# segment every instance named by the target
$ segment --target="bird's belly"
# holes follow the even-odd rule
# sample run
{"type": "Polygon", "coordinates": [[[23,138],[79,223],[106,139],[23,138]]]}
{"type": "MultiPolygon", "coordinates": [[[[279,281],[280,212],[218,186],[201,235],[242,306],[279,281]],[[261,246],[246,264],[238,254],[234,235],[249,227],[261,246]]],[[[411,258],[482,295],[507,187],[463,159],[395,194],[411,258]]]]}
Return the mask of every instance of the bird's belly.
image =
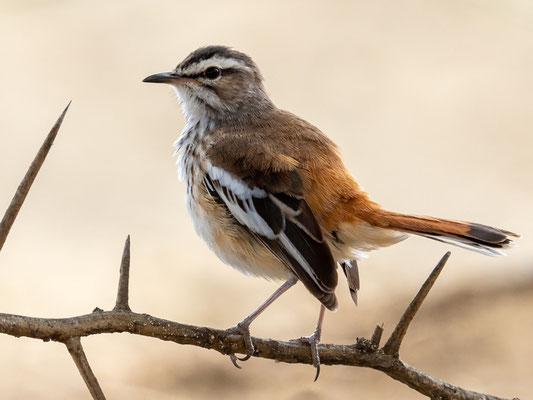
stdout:
{"type": "Polygon", "coordinates": [[[188,211],[190,215],[196,232],[207,244],[212,251],[225,263],[245,274],[276,280],[285,280],[292,276],[291,271],[261,243],[233,218],[228,212],[225,207],[215,202],[204,189],[202,184],[201,189],[188,192],[186,199],[188,211]]]}

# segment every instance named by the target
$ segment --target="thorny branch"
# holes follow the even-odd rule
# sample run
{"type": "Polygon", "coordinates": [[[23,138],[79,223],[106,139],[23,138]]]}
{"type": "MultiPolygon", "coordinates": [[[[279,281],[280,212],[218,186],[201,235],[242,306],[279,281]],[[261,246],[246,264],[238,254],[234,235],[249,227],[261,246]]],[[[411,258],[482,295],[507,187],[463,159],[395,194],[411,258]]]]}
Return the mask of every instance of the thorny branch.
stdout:
{"type": "MultiPolygon", "coordinates": [[[[17,337],[21,336],[49,341],[61,342],[65,344],[89,390],[94,400],[105,400],[105,396],[88,362],[81,344],[81,337],[106,333],[119,333],[124,332],[151,337],[180,344],[186,344],[215,350],[224,355],[246,352],[242,336],[222,330],[188,325],[162,319],[149,315],[132,312],[128,304],[128,290],[130,259],[130,239],[128,235],[123,251],[116,304],[112,311],[103,311],[97,308],[90,314],[66,318],[38,318],[8,314],[0,314],[0,333],[17,337]]],[[[504,400],[499,397],[470,391],[448,383],[414,368],[398,358],[399,350],[408,327],[449,257],[449,252],[444,255],[409,306],[384,347],[378,348],[384,327],[377,325],[371,339],[358,338],[356,344],[344,345],[321,344],[319,348],[321,363],[325,365],[340,365],[366,367],[378,370],[432,399],[485,400],[504,400]]],[[[0,250],[23,202],[39,170],[58,131],[67,109],[68,105],[52,129],[23,180],[0,225],[0,250]]],[[[289,342],[258,338],[252,338],[256,351],[254,356],[289,363],[313,364],[308,345],[293,341],[289,342]]]]}
{"type": "MultiPolygon", "coordinates": [[[[147,314],[119,311],[98,311],[90,314],[70,318],[56,319],[36,318],[5,314],[0,314],[0,332],[17,337],[22,336],[49,341],[66,342],[69,338],[107,333],[119,333],[124,332],[215,350],[222,354],[245,353],[245,348],[241,335],[230,334],[225,331],[206,327],[192,326],[158,318],[147,314]]],[[[391,377],[432,398],[453,399],[478,399],[497,400],[499,397],[472,392],[447,383],[418,370],[395,357],[384,354],[381,350],[372,350],[367,341],[361,338],[356,344],[346,345],[320,344],[319,349],[322,364],[367,367],[382,371],[391,377]]],[[[258,338],[252,338],[256,351],[255,356],[287,363],[312,364],[309,346],[292,342],[258,338]]]]}

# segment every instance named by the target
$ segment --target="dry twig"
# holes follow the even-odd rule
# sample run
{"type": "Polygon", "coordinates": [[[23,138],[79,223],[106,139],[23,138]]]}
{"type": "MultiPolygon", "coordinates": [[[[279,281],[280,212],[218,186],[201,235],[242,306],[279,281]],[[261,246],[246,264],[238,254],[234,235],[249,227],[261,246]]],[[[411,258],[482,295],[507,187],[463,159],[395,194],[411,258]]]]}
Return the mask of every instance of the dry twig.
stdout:
{"type": "Polygon", "coordinates": [[[452,253],[448,251],[441,259],[422,286],[417,294],[404,313],[390,337],[383,348],[384,353],[398,357],[400,346],[410,324],[426,297],[445,265],[451,254],[452,253]]]}
{"type": "MultiPolygon", "coordinates": [[[[128,235],[123,251],[116,304],[112,311],[103,311],[97,308],[93,313],[69,318],[38,318],[9,314],[0,314],[0,333],[18,337],[26,337],[64,343],[72,356],[94,400],[106,400],[104,395],[82,349],[80,337],[108,333],[127,332],[182,344],[186,344],[215,350],[225,355],[246,352],[242,336],[222,330],[188,325],[162,319],[146,314],[132,313],[128,304],[128,290],[130,259],[130,239],[128,235]]],[[[360,338],[356,344],[344,345],[321,344],[319,348],[321,363],[325,365],[341,365],[367,367],[381,371],[417,391],[433,399],[484,400],[504,400],[499,397],[470,391],[450,384],[423,372],[401,361],[398,357],[400,347],[408,327],[450,255],[449,251],[442,258],[407,309],[384,347],[379,350],[379,345],[383,331],[382,326],[377,326],[371,340],[360,338]]],[[[68,105],[54,126],[29,169],[3,219],[0,228],[0,250],[35,177],[58,131],[67,109],[68,105]]],[[[253,356],[289,363],[313,364],[308,345],[293,341],[288,342],[257,338],[252,338],[256,351],[253,356]]]]}
{"type": "Polygon", "coordinates": [[[106,400],[102,390],[89,364],[82,346],[81,343],[80,337],[71,337],[64,342],[75,363],[92,396],[96,400],[106,400]]]}
{"type": "Polygon", "coordinates": [[[18,187],[14,196],[0,223],[0,251],[1,251],[12,226],[25,199],[41,167],[44,162],[49,151],[61,126],[65,115],[71,103],[69,102],[65,109],[59,117],[50,131],[25,175],[22,181],[18,187]]]}

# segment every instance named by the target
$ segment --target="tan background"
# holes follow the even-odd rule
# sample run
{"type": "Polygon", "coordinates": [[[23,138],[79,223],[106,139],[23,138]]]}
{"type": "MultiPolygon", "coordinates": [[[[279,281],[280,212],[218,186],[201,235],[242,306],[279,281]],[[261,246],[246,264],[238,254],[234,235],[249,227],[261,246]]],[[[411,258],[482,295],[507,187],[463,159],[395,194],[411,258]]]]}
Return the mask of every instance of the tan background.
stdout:
{"type": "MultiPolygon", "coordinates": [[[[267,89],[276,104],[315,123],[339,144],[347,164],[374,199],[391,209],[487,223],[521,233],[520,246],[507,257],[491,258],[457,249],[409,333],[401,356],[409,363],[452,383],[502,396],[532,398],[533,258],[531,200],[533,196],[533,4],[529,1],[347,1],[343,2],[151,1],[13,1],[0,1],[0,210],[5,209],[41,141],[68,100],[74,100],[58,138],[0,256],[0,312],[56,317],[88,313],[96,306],[109,309],[114,300],[121,248],[128,232],[132,235],[131,304],[134,310],[188,323],[224,328],[237,322],[276,287],[276,283],[248,278],[223,265],[194,234],[184,207],[184,186],[177,179],[171,145],[184,124],[170,89],[140,82],[148,74],[169,70],[198,45],[227,44],[252,55],[264,73],[267,89]]],[[[378,372],[349,367],[324,367],[319,381],[314,384],[312,368],[253,359],[237,370],[218,353],[123,334],[94,336],[84,340],[88,357],[109,399],[238,399],[423,398],[378,372]]],[[[376,253],[361,264],[362,285],[359,308],[353,308],[343,281],[339,286],[340,311],[326,316],[324,342],[352,343],[356,336],[370,335],[376,323],[385,322],[386,335],[447,245],[415,238],[376,253]]],[[[2,399],[85,399],[90,398],[65,348],[59,344],[0,336],[0,383],[2,399]]],[[[319,306],[299,284],[252,326],[254,335],[284,339],[311,333],[319,306]]]]}

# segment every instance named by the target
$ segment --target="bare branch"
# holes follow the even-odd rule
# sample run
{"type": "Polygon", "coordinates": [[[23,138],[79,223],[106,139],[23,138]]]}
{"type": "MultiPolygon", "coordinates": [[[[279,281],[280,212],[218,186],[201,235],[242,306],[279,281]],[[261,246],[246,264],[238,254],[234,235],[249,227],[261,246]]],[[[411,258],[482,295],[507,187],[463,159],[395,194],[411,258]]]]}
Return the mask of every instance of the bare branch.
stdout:
{"type": "Polygon", "coordinates": [[[2,248],[13,224],[26,197],[55,139],[63,121],[65,115],[71,103],[70,101],[64,110],[57,120],[44,141],[24,177],[22,181],[19,185],[13,198],[5,213],[0,225],[0,252],[2,248]]]}
{"type": "Polygon", "coordinates": [[[390,337],[383,348],[384,354],[391,355],[398,357],[401,344],[410,324],[442,270],[450,256],[451,252],[448,251],[441,259],[422,286],[421,288],[404,313],[390,337]]]}
{"type": "MultiPolygon", "coordinates": [[[[141,314],[125,311],[105,311],[70,318],[56,319],[36,318],[6,314],[0,314],[0,333],[18,337],[22,336],[49,341],[65,342],[71,338],[106,333],[127,332],[182,344],[192,345],[214,350],[226,355],[245,352],[244,343],[241,336],[221,330],[204,327],[193,326],[154,317],[147,314],[141,314]]],[[[321,344],[319,348],[322,365],[341,365],[367,367],[381,371],[425,395],[429,397],[439,397],[447,399],[474,400],[500,400],[503,398],[469,391],[453,385],[418,370],[395,357],[387,355],[380,351],[370,353],[359,350],[356,344],[346,345],[321,344]]],[[[312,364],[312,360],[308,345],[295,342],[287,342],[267,339],[253,338],[253,342],[256,349],[256,356],[282,362],[312,364]]]]}
{"type": "Polygon", "coordinates": [[[131,311],[128,303],[129,299],[129,282],[130,260],[130,235],[128,235],[126,239],[123,251],[121,263],[120,268],[120,273],[118,289],[117,297],[115,306],[113,310],[116,311],[131,311]]]}
{"type": "Polygon", "coordinates": [[[71,337],[64,342],[77,367],[91,394],[94,400],[106,400],[101,388],[89,364],[82,346],[81,343],[80,337],[71,337]]]}

